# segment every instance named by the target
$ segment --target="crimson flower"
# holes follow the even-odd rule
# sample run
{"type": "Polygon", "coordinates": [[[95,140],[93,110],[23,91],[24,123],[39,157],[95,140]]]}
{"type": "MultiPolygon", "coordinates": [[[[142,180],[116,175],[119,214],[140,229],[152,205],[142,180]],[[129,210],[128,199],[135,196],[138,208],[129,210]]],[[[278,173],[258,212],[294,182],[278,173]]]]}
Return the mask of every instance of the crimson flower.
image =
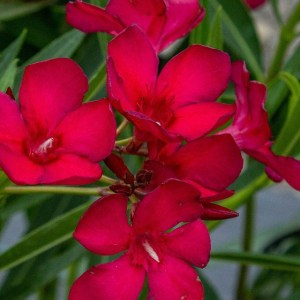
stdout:
{"type": "Polygon", "coordinates": [[[267,1],[265,0],[244,0],[245,3],[249,8],[254,9],[255,9],[262,5],[267,1]]]}
{"type": "Polygon", "coordinates": [[[125,28],[134,24],[138,25],[147,35],[156,51],[160,52],[176,40],[182,37],[192,30],[203,18],[205,14],[204,10],[200,5],[198,0],[153,0],[149,1],[141,0],[109,0],[105,9],[78,0],[67,4],[66,11],[67,20],[69,24],[87,33],[96,32],[105,32],[113,35],[117,35],[125,28]]]}
{"type": "Polygon", "coordinates": [[[194,265],[203,268],[209,260],[210,246],[209,234],[205,226],[197,217],[202,208],[200,203],[194,200],[198,197],[198,191],[187,184],[174,180],[170,180],[146,196],[137,206],[129,226],[126,213],[127,207],[127,197],[120,194],[111,195],[101,198],[92,205],[82,217],[73,236],[89,250],[101,255],[113,255],[125,250],[123,255],[115,261],[93,267],[82,275],[73,285],[70,292],[69,300],[94,300],[98,299],[123,300],[137,299],[142,289],[147,274],[149,289],[149,299],[203,299],[203,288],[196,272],[190,265],[194,265]],[[170,229],[182,222],[190,222],[173,230],[170,229]]]}
{"type": "Polygon", "coordinates": [[[291,157],[278,156],[272,152],[271,148],[272,144],[271,139],[271,131],[269,126],[267,113],[264,108],[264,104],[266,99],[266,87],[261,83],[253,81],[249,81],[249,74],[243,61],[234,62],[233,69],[233,81],[235,86],[237,109],[232,125],[224,130],[222,133],[230,133],[233,137],[240,148],[249,155],[266,165],[266,170],[269,177],[275,181],[280,181],[284,178],[295,189],[300,190],[300,162],[291,157]]]}
{"type": "Polygon", "coordinates": [[[215,102],[225,89],[230,78],[231,66],[229,56],[222,51],[198,45],[192,46],[179,54],[169,61],[158,76],[159,59],[144,33],[135,26],[131,26],[111,41],[108,46],[108,59],[107,64],[108,80],[107,87],[109,96],[114,106],[135,125],[135,137],[141,141],[151,141],[160,140],[166,142],[178,140],[183,137],[189,141],[204,135],[228,121],[234,112],[235,106],[215,102]]]}
{"type": "Polygon", "coordinates": [[[102,171],[98,162],[110,154],[114,145],[116,130],[114,116],[107,100],[94,101],[82,105],[82,99],[88,88],[88,80],[78,65],[68,58],[59,58],[33,64],[26,67],[19,94],[19,104],[6,94],[0,93],[0,165],[10,179],[17,184],[84,184],[93,182],[100,178],[102,171]]]}
{"type": "Polygon", "coordinates": [[[163,182],[171,178],[182,180],[194,186],[200,193],[202,202],[204,209],[201,219],[222,219],[236,216],[236,213],[213,203],[212,202],[226,198],[232,195],[232,191],[225,190],[229,185],[233,183],[240,173],[242,168],[243,162],[239,149],[233,139],[229,134],[224,134],[196,139],[182,146],[178,143],[167,144],[161,149],[156,158],[145,161],[144,165],[144,169],[152,171],[152,177],[149,185],[145,190],[150,190],[156,187],[163,182]]]}

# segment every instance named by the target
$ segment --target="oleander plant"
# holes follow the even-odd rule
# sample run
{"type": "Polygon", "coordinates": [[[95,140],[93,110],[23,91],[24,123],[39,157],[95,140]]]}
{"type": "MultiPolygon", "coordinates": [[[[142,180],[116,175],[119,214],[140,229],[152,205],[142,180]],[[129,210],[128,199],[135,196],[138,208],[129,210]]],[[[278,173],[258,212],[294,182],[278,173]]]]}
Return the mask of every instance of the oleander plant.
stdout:
{"type": "Polygon", "coordinates": [[[268,234],[256,229],[258,193],[263,192],[269,197],[273,188],[285,190],[286,199],[291,191],[300,200],[300,1],[266,0],[73,0],[1,0],[0,8],[0,299],[7,300],[202,300],[218,300],[300,299],[300,226],[297,214],[287,222],[279,212],[273,216],[277,223],[268,234]],[[271,35],[275,41],[275,47],[266,47],[258,23],[265,11],[273,21],[271,35]],[[235,274],[223,267],[214,278],[206,272],[206,265],[213,271],[216,261],[234,264],[237,268],[235,274]],[[222,226],[234,218],[242,218],[242,236],[222,226]],[[223,247],[216,246],[211,233],[217,229],[229,242],[223,247]],[[234,288],[223,284],[234,278],[234,288]],[[230,248],[230,241],[238,241],[236,246],[230,248]]]}

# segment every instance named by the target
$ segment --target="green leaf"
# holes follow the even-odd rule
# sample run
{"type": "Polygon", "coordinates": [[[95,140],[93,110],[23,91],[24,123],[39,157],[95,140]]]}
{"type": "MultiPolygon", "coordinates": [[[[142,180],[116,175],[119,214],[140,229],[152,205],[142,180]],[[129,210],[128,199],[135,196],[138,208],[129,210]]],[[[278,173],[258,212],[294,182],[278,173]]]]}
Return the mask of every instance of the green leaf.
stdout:
{"type": "Polygon", "coordinates": [[[57,277],[58,274],[72,263],[82,256],[86,251],[78,244],[74,245],[69,245],[64,252],[58,254],[54,254],[51,258],[47,260],[42,263],[37,264],[31,269],[30,276],[27,276],[20,282],[15,286],[11,286],[7,287],[7,285],[1,288],[0,293],[0,299],[7,299],[22,300],[57,277]]]}
{"type": "Polygon", "coordinates": [[[8,87],[13,87],[14,82],[17,70],[17,64],[18,60],[16,59],[12,61],[6,69],[4,73],[0,78],[0,91],[6,92],[4,91],[6,91],[8,87]]]}
{"type": "Polygon", "coordinates": [[[70,239],[80,217],[92,202],[88,200],[85,204],[81,205],[62,215],[53,219],[25,236],[15,245],[0,255],[0,270],[4,270],[15,266],[30,259],[43,252],[70,239]]]}
{"type": "Polygon", "coordinates": [[[85,36],[85,34],[75,29],[74,29],[64,34],[50,43],[50,44],[28,60],[19,68],[16,80],[16,85],[15,89],[16,94],[19,87],[24,70],[26,66],[35,62],[61,57],[71,57],[83,40],[85,36]]]}
{"type": "Polygon", "coordinates": [[[207,45],[211,47],[216,48],[221,50],[223,49],[223,45],[224,39],[223,41],[222,22],[222,15],[223,11],[222,6],[218,6],[216,13],[213,19],[211,24],[211,28],[209,33],[207,45]]]}
{"type": "Polygon", "coordinates": [[[0,81],[6,72],[6,70],[11,64],[15,59],[19,52],[22,46],[26,36],[27,32],[28,31],[24,30],[23,31],[19,37],[4,50],[2,52],[0,58],[0,81]]]}
{"type": "Polygon", "coordinates": [[[12,1],[5,3],[0,3],[0,21],[5,21],[10,20],[38,11],[43,8],[52,4],[56,1],[54,0],[44,0],[42,1],[27,3],[19,1],[12,1]]]}
{"type": "Polygon", "coordinates": [[[264,81],[264,77],[263,72],[260,66],[260,47],[252,21],[247,12],[245,8],[240,1],[232,0],[212,0],[209,2],[215,11],[221,4],[224,10],[223,13],[224,36],[227,46],[235,52],[240,57],[246,61],[249,67],[254,74],[256,79],[260,81],[264,81]]]}
{"type": "MultiPolygon", "coordinates": [[[[194,30],[190,33],[189,40],[189,44],[204,44],[207,42],[209,31],[210,33],[210,28],[209,11],[206,9],[206,13],[205,17],[194,30]]],[[[207,1],[209,0],[202,0],[201,3],[201,4],[204,8],[207,8],[207,1]]]]}
{"type": "Polygon", "coordinates": [[[291,74],[287,72],[282,72],[278,75],[288,86],[291,92],[290,100],[289,103],[288,112],[285,123],[274,145],[274,150],[279,153],[287,155],[291,153],[292,150],[297,143],[300,138],[300,117],[299,119],[300,111],[300,84],[297,78],[291,74]]]}
{"type": "Polygon", "coordinates": [[[269,269],[273,269],[285,271],[300,272],[300,256],[281,256],[266,254],[261,254],[241,252],[214,252],[210,254],[212,259],[225,260],[225,261],[238,263],[244,265],[256,265],[265,268],[269,269]]]}
{"type": "Polygon", "coordinates": [[[104,61],[99,67],[98,69],[89,82],[89,89],[86,95],[85,94],[84,102],[86,102],[93,99],[103,88],[105,86],[106,80],[106,64],[104,61]]]}

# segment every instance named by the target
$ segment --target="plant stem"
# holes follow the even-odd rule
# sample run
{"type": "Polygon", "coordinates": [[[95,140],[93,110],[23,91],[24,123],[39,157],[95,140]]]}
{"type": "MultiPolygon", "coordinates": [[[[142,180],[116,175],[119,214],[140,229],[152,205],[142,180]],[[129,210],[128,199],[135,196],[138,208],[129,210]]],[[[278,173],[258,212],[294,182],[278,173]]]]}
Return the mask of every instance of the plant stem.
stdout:
{"type": "Polygon", "coordinates": [[[117,131],[117,136],[122,133],[129,123],[127,119],[125,117],[124,119],[120,124],[118,127],[116,133],[117,131]]]}
{"type": "Polygon", "coordinates": [[[293,40],[296,35],[295,28],[297,24],[300,20],[300,3],[298,3],[293,10],[286,23],[281,26],[279,38],[276,48],[275,52],[272,59],[271,64],[268,71],[267,80],[268,81],[272,80],[278,73],[280,70],[287,50],[289,46],[293,40]]]}
{"type": "Polygon", "coordinates": [[[128,137],[130,138],[126,138],[121,140],[116,140],[115,145],[119,146],[126,145],[132,141],[133,139],[133,137],[128,137]]]}
{"type": "Polygon", "coordinates": [[[85,187],[80,187],[60,186],[8,186],[0,190],[0,194],[4,195],[23,194],[34,194],[45,193],[60,194],[83,195],[94,195],[98,196],[101,195],[105,195],[109,193],[109,191],[107,187],[102,188],[98,187],[93,187],[89,188],[85,187]]]}
{"type": "Polygon", "coordinates": [[[116,183],[118,181],[114,179],[105,175],[102,175],[99,181],[106,184],[111,185],[116,183]]]}
{"type": "MultiPolygon", "coordinates": [[[[245,217],[244,229],[243,242],[243,247],[242,247],[244,252],[248,252],[251,251],[254,231],[254,222],[255,204],[255,200],[252,196],[246,204],[245,209],[246,214],[245,217]]],[[[247,292],[247,285],[248,273],[249,269],[247,265],[241,265],[239,271],[238,282],[237,280],[236,299],[239,300],[243,300],[248,299],[247,292]]]]}

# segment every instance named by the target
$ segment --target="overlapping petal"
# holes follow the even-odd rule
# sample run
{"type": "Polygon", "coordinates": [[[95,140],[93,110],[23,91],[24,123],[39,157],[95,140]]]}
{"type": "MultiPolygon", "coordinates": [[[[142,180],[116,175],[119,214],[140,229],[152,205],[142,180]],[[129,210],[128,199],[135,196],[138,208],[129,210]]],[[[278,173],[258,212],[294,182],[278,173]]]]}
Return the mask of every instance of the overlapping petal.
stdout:
{"type": "Polygon", "coordinates": [[[176,257],[186,261],[191,264],[203,268],[208,262],[210,253],[211,245],[209,233],[206,227],[202,221],[196,220],[195,222],[189,223],[178,228],[167,234],[165,238],[165,242],[168,248],[168,252],[176,257]]]}
{"type": "Polygon", "coordinates": [[[182,107],[176,110],[174,114],[173,121],[168,127],[169,131],[179,134],[188,140],[198,138],[210,132],[219,127],[228,121],[232,116],[235,110],[235,106],[233,105],[224,104],[213,102],[205,102],[201,103],[182,107]]]}
{"type": "Polygon", "coordinates": [[[173,100],[172,109],[194,103],[211,102],[216,100],[226,88],[229,82],[231,71],[231,65],[229,56],[224,52],[211,48],[199,45],[193,45],[188,48],[170,60],[163,69],[158,78],[157,93],[161,97],[170,98],[173,100]]]}
{"type": "Polygon", "coordinates": [[[76,280],[71,289],[69,295],[69,300],[100,300],[104,299],[115,300],[130,300],[137,299],[142,289],[145,277],[145,272],[143,268],[134,266],[132,265],[128,256],[124,255],[116,261],[100,265],[93,267],[76,280]]]}
{"type": "Polygon", "coordinates": [[[102,160],[110,154],[115,142],[115,136],[116,128],[114,116],[109,103],[107,100],[101,100],[87,103],[76,110],[68,114],[54,131],[53,135],[58,137],[61,142],[59,151],[66,153],[72,153],[81,156],[83,156],[94,162],[102,160]]]}
{"type": "Polygon", "coordinates": [[[111,14],[109,14],[106,10],[91,4],[82,2],[83,1],[74,0],[76,1],[67,3],[66,8],[66,19],[69,24],[74,27],[79,29],[84,32],[88,33],[95,32],[106,32],[113,35],[117,34],[125,28],[125,26],[122,21],[111,14]]]}
{"type": "Polygon", "coordinates": [[[158,187],[146,196],[144,198],[137,208],[133,220],[133,227],[140,231],[154,230],[163,232],[164,231],[171,228],[181,222],[186,222],[194,220],[201,215],[202,209],[202,204],[198,201],[199,192],[188,184],[178,180],[169,180],[158,187]]]}
{"type": "Polygon", "coordinates": [[[20,100],[20,111],[32,135],[42,133],[46,134],[52,131],[65,116],[68,113],[80,107],[84,95],[88,89],[88,80],[78,65],[71,60],[66,58],[58,58],[51,60],[36,63],[26,67],[21,85],[19,96],[20,100]]]}
{"type": "Polygon", "coordinates": [[[103,255],[109,255],[116,254],[128,248],[131,229],[128,224],[128,221],[126,215],[127,204],[128,200],[126,196],[120,194],[116,194],[103,197],[96,201],[85,213],[81,219],[75,231],[74,236],[79,242],[92,252],[103,255]]]}
{"type": "Polygon", "coordinates": [[[230,135],[219,135],[198,139],[191,142],[182,147],[171,156],[166,163],[166,164],[172,168],[180,179],[186,180],[188,179],[196,182],[207,188],[217,191],[221,191],[228,187],[239,175],[242,168],[243,162],[240,152],[234,141],[230,135]]]}
{"type": "Polygon", "coordinates": [[[200,280],[197,274],[193,268],[186,263],[178,259],[174,258],[170,256],[166,256],[164,260],[161,264],[157,264],[155,268],[151,268],[148,275],[149,291],[148,298],[157,300],[174,299],[191,299],[204,300],[204,291],[200,280]]]}

